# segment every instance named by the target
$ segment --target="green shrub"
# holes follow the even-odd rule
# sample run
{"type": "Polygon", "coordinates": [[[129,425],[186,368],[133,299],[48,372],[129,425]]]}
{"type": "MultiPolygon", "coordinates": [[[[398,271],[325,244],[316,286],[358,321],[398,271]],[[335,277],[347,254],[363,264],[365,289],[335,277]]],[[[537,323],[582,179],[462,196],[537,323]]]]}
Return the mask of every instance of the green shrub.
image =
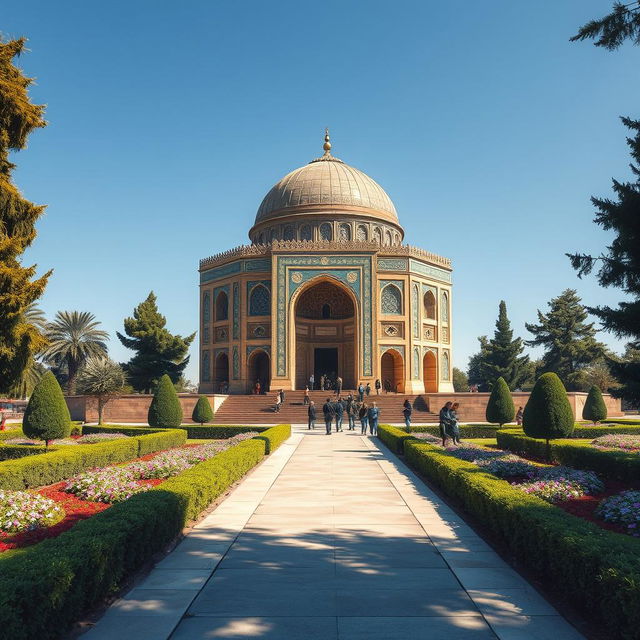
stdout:
{"type": "Polygon", "coordinates": [[[209,423],[213,420],[214,414],[208,398],[204,395],[200,395],[192,413],[192,420],[196,423],[203,425],[205,423],[209,423]]]}
{"type": "Polygon", "coordinates": [[[629,426],[633,425],[640,426],[640,420],[636,419],[631,419],[618,418],[614,419],[605,420],[604,422],[612,424],[629,425],[629,426]]]}
{"type": "Polygon", "coordinates": [[[265,440],[251,439],[239,444],[165,482],[159,487],[137,495],[77,524],[69,531],[18,552],[5,552],[0,555],[0,606],[0,625],[2,636],[14,640],[50,640],[58,637],[88,609],[99,603],[120,585],[124,577],[139,568],[178,536],[187,522],[195,518],[213,501],[264,458],[265,440]]]}
{"type": "Polygon", "coordinates": [[[8,429],[4,431],[0,431],[0,442],[11,439],[16,438],[22,438],[26,437],[21,427],[19,428],[14,428],[8,429]]]}
{"type": "Polygon", "coordinates": [[[43,454],[53,450],[44,446],[22,445],[0,445],[0,461],[19,459],[27,456],[43,454]]]}
{"type": "MultiPolygon", "coordinates": [[[[394,427],[390,425],[384,425],[380,424],[378,427],[378,438],[384,442],[386,446],[390,448],[395,453],[400,454],[404,454],[404,445],[406,441],[417,441],[416,438],[402,429],[394,427]]],[[[437,431],[435,435],[439,435],[439,431],[437,431]]]]}
{"type": "Polygon", "coordinates": [[[588,420],[596,424],[606,419],[607,417],[607,409],[600,389],[594,385],[589,391],[582,413],[583,419],[588,420]]]}
{"type": "Polygon", "coordinates": [[[576,425],[571,435],[571,438],[588,438],[592,439],[603,435],[614,434],[622,434],[633,435],[640,434],[640,424],[634,425],[627,425],[607,423],[602,423],[597,426],[586,426],[579,424],[576,425]]]}
{"type": "Polygon", "coordinates": [[[548,444],[550,440],[565,437],[572,433],[574,426],[574,416],[564,386],[558,376],[554,373],[544,373],[536,382],[524,410],[523,419],[523,430],[529,436],[535,438],[544,438],[548,444]]]}
{"type": "MultiPolygon", "coordinates": [[[[459,426],[460,434],[462,439],[495,438],[497,431],[501,428],[497,425],[473,424],[464,424],[459,426]]],[[[440,429],[438,425],[418,425],[411,427],[411,433],[428,433],[435,436],[440,436],[440,429]]]]}
{"type": "Polygon", "coordinates": [[[182,408],[174,386],[167,374],[164,374],[159,381],[148,411],[148,424],[153,427],[170,428],[180,427],[182,420],[182,408]]]}
{"type": "Polygon", "coordinates": [[[279,446],[291,436],[291,425],[287,424],[282,424],[267,429],[258,436],[256,436],[252,439],[261,440],[265,441],[265,446],[266,454],[269,454],[276,450],[279,446]]]}
{"type": "MultiPolygon", "coordinates": [[[[185,431],[188,439],[227,439],[242,433],[246,433],[251,431],[260,432],[266,431],[270,427],[260,426],[219,425],[195,425],[189,424],[176,427],[185,431]]],[[[84,426],[83,433],[121,433],[132,436],[139,435],[142,433],[156,433],[161,429],[150,427],[146,427],[123,425],[84,426]]]]}
{"type": "Polygon", "coordinates": [[[547,447],[546,441],[527,437],[523,432],[512,430],[498,432],[497,441],[498,447],[525,456],[543,459],[584,470],[591,470],[604,475],[609,478],[614,478],[626,483],[636,483],[640,477],[640,456],[633,452],[601,450],[591,446],[588,442],[578,443],[567,440],[560,440],[547,447]]]}
{"type": "Polygon", "coordinates": [[[503,377],[499,377],[494,385],[486,407],[486,418],[489,423],[498,423],[501,427],[506,423],[512,422],[515,416],[515,408],[509,387],[503,377]]]}
{"type": "Polygon", "coordinates": [[[47,371],[41,378],[35,387],[27,406],[23,420],[23,431],[29,438],[44,440],[47,447],[50,440],[68,437],[71,431],[71,419],[60,385],[51,371],[47,371]]]}
{"type": "Polygon", "coordinates": [[[466,510],[483,523],[494,539],[538,575],[552,585],[562,585],[563,593],[586,614],[596,618],[607,627],[611,637],[631,639],[637,638],[640,625],[640,540],[604,530],[532,495],[525,494],[505,481],[482,471],[474,464],[460,460],[430,445],[416,442],[405,442],[405,462],[452,497],[460,501],[466,510]]]}

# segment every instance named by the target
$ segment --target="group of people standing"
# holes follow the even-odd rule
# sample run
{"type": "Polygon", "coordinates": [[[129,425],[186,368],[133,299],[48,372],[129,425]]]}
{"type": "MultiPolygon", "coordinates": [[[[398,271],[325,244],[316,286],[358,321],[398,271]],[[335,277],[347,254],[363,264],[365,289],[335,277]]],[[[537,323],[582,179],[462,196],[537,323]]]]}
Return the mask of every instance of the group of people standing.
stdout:
{"type": "Polygon", "coordinates": [[[449,401],[442,407],[439,413],[439,418],[440,434],[442,438],[442,447],[446,446],[446,442],[447,438],[451,438],[452,442],[458,445],[461,443],[460,436],[459,422],[457,414],[459,403],[449,401]]]}
{"type": "MultiPolygon", "coordinates": [[[[375,402],[370,406],[361,400],[355,400],[350,393],[346,398],[339,397],[335,400],[328,397],[322,408],[327,436],[332,433],[332,426],[335,420],[335,429],[337,433],[343,431],[342,425],[346,415],[348,422],[348,430],[355,430],[356,419],[360,421],[361,429],[361,434],[366,434],[368,428],[371,435],[376,435],[380,415],[380,411],[375,402]]],[[[310,401],[308,409],[308,429],[314,429],[317,418],[315,403],[310,401]]]]}

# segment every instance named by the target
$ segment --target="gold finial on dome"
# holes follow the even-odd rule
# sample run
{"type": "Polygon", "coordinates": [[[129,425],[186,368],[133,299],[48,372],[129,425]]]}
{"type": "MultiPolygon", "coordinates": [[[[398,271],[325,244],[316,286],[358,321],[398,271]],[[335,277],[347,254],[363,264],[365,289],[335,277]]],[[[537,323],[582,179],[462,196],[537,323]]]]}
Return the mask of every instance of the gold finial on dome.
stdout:
{"type": "Polygon", "coordinates": [[[331,156],[330,151],[332,147],[330,140],[329,130],[327,126],[325,129],[324,143],[323,147],[324,151],[324,156],[331,156]]]}

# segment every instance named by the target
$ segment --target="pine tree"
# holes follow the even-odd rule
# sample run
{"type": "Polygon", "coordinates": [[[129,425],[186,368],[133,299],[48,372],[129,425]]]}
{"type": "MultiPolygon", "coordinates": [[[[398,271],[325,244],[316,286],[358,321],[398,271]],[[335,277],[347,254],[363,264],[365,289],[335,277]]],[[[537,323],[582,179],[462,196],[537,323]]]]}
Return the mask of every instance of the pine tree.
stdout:
{"type": "Polygon", "coordinates": [[[487,342],[482,365],[482,374],[486,384],[491,388],[497,379],[502,377],[510,389],[516,389],[520,387],[528,375],[527,363],[530,357],[521,355],[524,349],[521,338],[513,338],[513,331],[507,315],[506,303],[502,300],[499,305],[499,315],[496,325],[494,337],[487,342]]]}
{"type": "Polygon", "coordinates": [[[148,411],[148,424],[153,427],[170,428],[180,427],[183,415],[180,402],[172,382],[169,376],[164,373],[159,381],[148,411]]]}
{"type": "Polygon", "coordinates": [[[494,384],[486,408],[486,418],[489,423],[497,423],[501,426],[514,420],[515,414],[515,408],[509,387],[503,377],[499,377],[494,384]]]}
{"type": "Polygon", "coordinates": [[[35,129],[46,125],[43,118],[44,106],[31,104],[27,91],[32,82],[13,63],[13,59],[21,54],[25,45],[24,39],[0,43],[0,391],[6,391],[20,381],[34,354],[45,346],[46,342],[35,326],[25,319],[25,314],[30,305],[43,294],[50,272],[35,280],[36,266],[23,266],[21,258],[25,249],[31,245],[36,236],[35,224],[44,211],[44,206],[36,205],[23,198],[11,179],[14,166],[9,160],[9,152],[23,149],[26,145],[28,136],[35,129]]]}
{"type": "Polygon", "coordinates": [[[197,423],[202,424],[211,422],[213,420],[214,414],[208,399],[205,395],[200,395],[193,411],[192,416],[192,420],[197,423]]]}
{"type": "MultiPolygon", "coordinates": [[[[590,273],[598,263],[597,280],[602,287],[618,287],[627,294],[629,299],[619,303],[617,308],[606,306],[588,307],[588,311],[599,319],[604,329],[619,337],[631,338],[630,349],[640,349],[640,120],[622,119],[623,123],[634,132],[634,137],[627,139],[633,160],[631,165],[634,181],[623,183],[613,180],[613,189],[617,200],[593,197],[591,200],[596,209],[595,223],[604,229],[614,231],[616,235],[603,254],[597,257],[583,254],[568,254],[579,277],[590,273]]],[[[621,384],[610,392],[614,395],[640,405],[640,363],[623,359],[609,358],[608,363],[612,373],[621,384]]]]}
{"type": "Polygon", "coordinates": [[[583,419],[591,421],[596,424],[606,419],[607,417],[607,408],[599,388],[595,385],[591,387],[583,408],[582,415],[583,419]]]}
{"type": "Polygon", "coordinates": [[[640,1],[634,0],[627,3],[614,2],[613,11],[603,18],[591,21],[581,27],[578,33],[569,40],[574,41],[589,39],[598,39],[594,42],[595,46],[604,47],[610,50],[617,49],[625,40],[630,39],[636,44],[640,44],[640,1]]]}
{"type": "Polygon", "coordinates": [[[581,390],[584,385],[584,368],[596,361],[603,359],[605,352],[604,345],[595,339],[597,333],[593,323],[586,323],[588,315],[575,290],[567,289],[559,296],[549,302],[549,312],[545,315],[538,310],[538,324],[526,324],[526,329],[534,335],[534,339],[524,342],[529,346],[542,346],[545,350],[542,359],[542,366],[539,373],[553,372],[557,374],[569,390],[581,390]]]}
{"type": "Polygon", "coordinates": [[[124,367],[130,383],[135,390],[149,393],[160,377],[167,374],[173,383],[178,381],[189,361],[189,356],[185,357],[189,347],[196,334],[185,337],[171,334],[166,328],[166,318],[159,313],[155,296],[152,291],[145,301],[138,305],[134,310],[133,317],[124,319],[124,326],[127,337],[117,332],[118,337],[124,346],[137,352],[124,367]]]}
{"type": "Polygon", "coordinates": [[[36,386],[30,398],[23,420],[23,431],[28,437],[45,441],[47,448],[51,440],[68,437],[71,431],[71,424],[70,415],[61,389],[55,377],[51,371],[47,371],[42,377],[36,386]]]}

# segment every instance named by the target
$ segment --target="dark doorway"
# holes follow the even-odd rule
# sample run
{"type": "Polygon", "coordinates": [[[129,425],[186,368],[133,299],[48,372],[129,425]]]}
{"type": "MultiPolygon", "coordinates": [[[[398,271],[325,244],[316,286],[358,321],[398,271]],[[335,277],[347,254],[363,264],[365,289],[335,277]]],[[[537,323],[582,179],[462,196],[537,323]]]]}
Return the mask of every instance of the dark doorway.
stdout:
{"type": "Polygon", "coordinates": [[[270,381],[270,366],[269,357],[267,353],[261,350],[257,350],[251,356],[249,362],[249,392],[254,392],[256,386],[256,382],[260,381],[260,391],[262,395],[271,389],[269,387],[270,381]]]}
{"type": "Polygon", "coordinates": [[[332,348],[314,348],[314,374],[317,385],[319,384],[321,376],[324,375],[330,377],[334,381],[339,374],[338,367],[338,347],[332,348]]]}

